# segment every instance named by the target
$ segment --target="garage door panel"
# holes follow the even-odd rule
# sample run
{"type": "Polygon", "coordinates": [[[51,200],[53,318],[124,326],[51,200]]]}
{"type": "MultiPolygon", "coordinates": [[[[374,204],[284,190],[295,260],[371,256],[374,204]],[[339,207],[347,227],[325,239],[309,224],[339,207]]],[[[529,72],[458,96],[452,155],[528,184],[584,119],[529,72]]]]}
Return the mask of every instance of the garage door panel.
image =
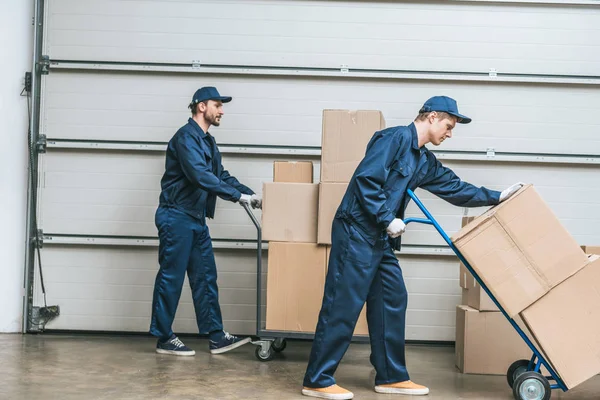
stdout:
{"type": "Polygon", "coordinates": [[[167,1],[146,1],[141,3],[62,0],[50,3],[45,50],[55,59],[184,63],[199,60],[204,64],[243,65],[266,65],[292,67],[338,68],[344,63],[354,68],[444,71],[471,71],[486,72],[492,67],[504,72],[578,75],[595,74],[600,66],[597,48],[600,35],[596,28],[600,14],[594,6],[576,8],[477,4],[455,4],[410,2],[396,3],[384,2],[248,1],[183,3],[167,1]],[[198,25],[197,17],[210,14],[210,18],[198,25]],[[191,35],[203,40],[188,40],[191,35]]]}
{"type": "Polygon", "coordinates": [[[461,111],[475,119],[472,124],[456,127],[453,139],[445,142],[439,149],[454,151],[486,151],[492,147],[496,152],[600,155],[600,123],[592,111],[600,108],[600,97],[596,88],[583,86],[534,85],[386,80],[329,80],[326,85],[322,79],[309,78],[241,76],[125,74],[72,72],[56,71],[45,77],[45,97],[42,119],[42,132],[52,139],[167,142],[189,116],[187,105],[194,91],[201,85],[216,85],[222,93],[231,94],[235,99],[226,106],[222,127],[212,129],[219,144],[291,146],[306,146],[321,147],[322,109],[378,109],[383,111],[388,126],[406,125],[412,121],[425,100],[434,94],[446,94],[458,99],[461,111]]]}
{"type": "MultiPolygon", "coordinates": [[[[160,175],[141,175],[140,171],[154,172],[163,169],[164,154],[158,152],[150,154],[133,152],[122,158],[118,152],[73,152],[51,151],[44,156],[45,187],[41,190],[41,222],[45,232],[56,234],[116,235],[121,236],[156,236],[154,213],[158,200],[160,175]],[[132,191],[127,188],[135,185],[149,196],[144,197],[137,191],[132,191]],[[109,195],[96,197],[98,189],[104,190],[109,195]],[[54,173],[54,169],[65,171],[86,171],[54,173]],[[105,171],[100,180],[95,174],[105,171]],[[129,176],[127,170],[133,167],[133,173],[129,176]],[[73,167],[69,167],[71,159],[73,167]]],[[[453,169],[463,180],[501,191],[515,182],[522,181],[535,184],[538,191],[568,229],[581,243],[600,242],[600,233],[590,221],[600,219],[600,212],[595,205],[600,195],[600,188],[592,184],[597,178],[598,166],[589,166],[499,163],[447,161],[443,163],[453,169]]],[[[246,213],[238,204],[219,200],[215,217],[209,224],[214,239],[255,239],[256,230],[246,213]]],[[[224,163],[232,174],[258,192],[262,193],[262,182],[272,181],[272,158],[263,156],[246,158],[241,155],[225,155],[224,163]]],[[[450,204],[420,189],[418,195],[449,235],[459,230],[464,209],[450,204]]],[[[411,225],[402,241],[406,244],[444,245],[442,238],[431,226],[411,225]]],[[[405,217],[418,217],[423,215],[411,201],[405,217]]],[[[485,208],[467,210],[469,215],[479,215],[485,208]]],[[[260,210],[254,213],[260,218],[260,210]]],[[[315,162],[316,172],[320,166],[315,162]]]]}
{"type": "MultiPolygon", "coordinates": [[[[157,249],[153,247],[70,246],[55,245],[42,248],[48,304],[60,304],[62,314],[47,325],[47,329],[94,330],[147,332],[149,326],[153,285],[157,270],[157,249]]],[[[426,340],[453,340],[454,308],[460,300],[460,288],[458,284],[458,263],[455,257],[427,257],[401,256],[400,261],[410,293],[407,320],[407,335],[413,339],[426,340]]],[[[215,253],[219,277],[219,293],[225,328],[236,334],[255,334],[256,297],[255,252],[245,250],[225,250],[217,249],[215,253]]],[[[186,280],[173,328],[179,333],[197,333],[196,324],[189,286],[186,280]]],[[[35,302],[42,301],[39,283],[35,288],[35,302]]],[[[265,272],[268,259],[264,256],[263,262],[265,272]]]]}

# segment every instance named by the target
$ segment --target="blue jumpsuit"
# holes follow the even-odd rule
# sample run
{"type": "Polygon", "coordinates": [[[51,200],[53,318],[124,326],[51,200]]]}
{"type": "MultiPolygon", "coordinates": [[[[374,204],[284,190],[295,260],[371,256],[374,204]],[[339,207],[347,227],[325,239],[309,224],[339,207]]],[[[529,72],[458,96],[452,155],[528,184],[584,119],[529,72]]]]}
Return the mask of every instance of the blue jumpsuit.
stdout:
{"type": "Polygon", "coordinates": [[[419,148],[416,127],[412,125],[389,128],[375,133],[367,146],[366,155],[355,171],[332,225],[332,243],[323,301],[304,382],[304,387],[321,388],[336,384],[333,376],[350,343],[357,319],[366,300],[371,350],[370,360],[376,371],[375,385],[379,385],[409,380],[405,359],[405,320],[407,304],[407,292],[400,267],[393,250],[400,248],[400,239],[390,239],[385,230],[395,217],[404,219],[404,211],[410,199],[406,189],[422,188],[457,206],[474,207],[498,204],[500,193],[483,187],[477,187],[462,181],[449,169],[443,166],[426,147],[419,148]]]}
{"type": "Polygon", "coordinates": [[[150,333],[166,341],[172,334],[172,325],[180,297],[186,272],[190,283],[198,328],[200,333],[206,333],[223,330],[220,307],[218,299],[217,274],[211,239],[205,218],[214,218],[217,197],[234,202],[238,201],[242,194],[255,194],[252,190],[240,183],[224,169],[221,163],[221,155],[214,139],[210,134],[205,133],[191,117],[187,124],[180,128],[169,142],[166,154],[166,169],[161,181],[161,194],[155,220],[159,235],[159,268],[154,287],[150,333]]]}

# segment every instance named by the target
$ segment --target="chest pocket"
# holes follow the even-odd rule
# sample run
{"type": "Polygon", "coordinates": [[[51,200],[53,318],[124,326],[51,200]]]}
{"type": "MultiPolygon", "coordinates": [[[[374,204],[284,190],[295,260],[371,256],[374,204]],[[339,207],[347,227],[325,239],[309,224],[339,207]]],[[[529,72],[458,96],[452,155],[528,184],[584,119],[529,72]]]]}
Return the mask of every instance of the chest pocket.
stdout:
{"type": "Polygon", "coordinates": [[[407,163],[402,161],[397,161],[392,164],[388,178],[388,185],[386,186],[396,189],[406,186],[408,181],[412,175],[412,170],[411,166],[407,163]]]}

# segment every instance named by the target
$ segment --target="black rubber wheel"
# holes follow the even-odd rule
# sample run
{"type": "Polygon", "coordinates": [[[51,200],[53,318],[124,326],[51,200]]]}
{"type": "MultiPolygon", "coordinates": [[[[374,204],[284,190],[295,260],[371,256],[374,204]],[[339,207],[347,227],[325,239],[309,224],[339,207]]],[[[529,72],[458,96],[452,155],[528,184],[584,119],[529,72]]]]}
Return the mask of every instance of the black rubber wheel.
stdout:
{"type": "Polygon", "coordinates": [[[270,347],[277,353],[283,352],[287,346],[287,343],[286,339],[275,339],[270,347]]]}
{"type": "Polygon", "coordinates": [[[262,346],[257,346],[255,351],[255,355],[256,357],[259,361],[264,362],[271,361],[274,357],[274,353],[270,348],[265,353],[262,349],[262,346]]]}
{"type": "Polygon", "coordinates": [[[515,381],[517,377],[521,375],[522,373],[526,372],[529,365],[530,360],[521,359],[512,363],[508,369],[507,373],[507,377],[508,385],[512,388],[515,381]]]}
{"type": "Polygon", "coordinates": [[[513,393],[515,400],[549,400],[551,396],[551,388],[547,379],[539,373],[531,371],[527,371],[516,378],[513,387],[513,393]]]}

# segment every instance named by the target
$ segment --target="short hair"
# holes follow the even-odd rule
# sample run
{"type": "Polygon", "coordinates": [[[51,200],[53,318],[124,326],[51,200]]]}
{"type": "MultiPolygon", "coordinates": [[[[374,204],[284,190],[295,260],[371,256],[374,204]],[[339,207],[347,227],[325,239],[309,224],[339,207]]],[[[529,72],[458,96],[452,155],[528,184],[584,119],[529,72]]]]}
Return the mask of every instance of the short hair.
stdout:
{"type": "Polygon", "coordinates": [[[205,103],[203,104],[208,105],[208,101],[204,101],[200,102],[191,102],[188,106],[192,113],[192,115],[196,115],[198,112],[198,108],[197,106],[201,103],[205,103]]]}
{"type": "Polygon", "coordinates": [[[422,108],[415,119],[415,121],[425,121],[429,116],[432,112],[436,112],[439,117],[441,120],[446,119],[457,118],[446,112],[432,111],[426,111],[422,108]]]}

